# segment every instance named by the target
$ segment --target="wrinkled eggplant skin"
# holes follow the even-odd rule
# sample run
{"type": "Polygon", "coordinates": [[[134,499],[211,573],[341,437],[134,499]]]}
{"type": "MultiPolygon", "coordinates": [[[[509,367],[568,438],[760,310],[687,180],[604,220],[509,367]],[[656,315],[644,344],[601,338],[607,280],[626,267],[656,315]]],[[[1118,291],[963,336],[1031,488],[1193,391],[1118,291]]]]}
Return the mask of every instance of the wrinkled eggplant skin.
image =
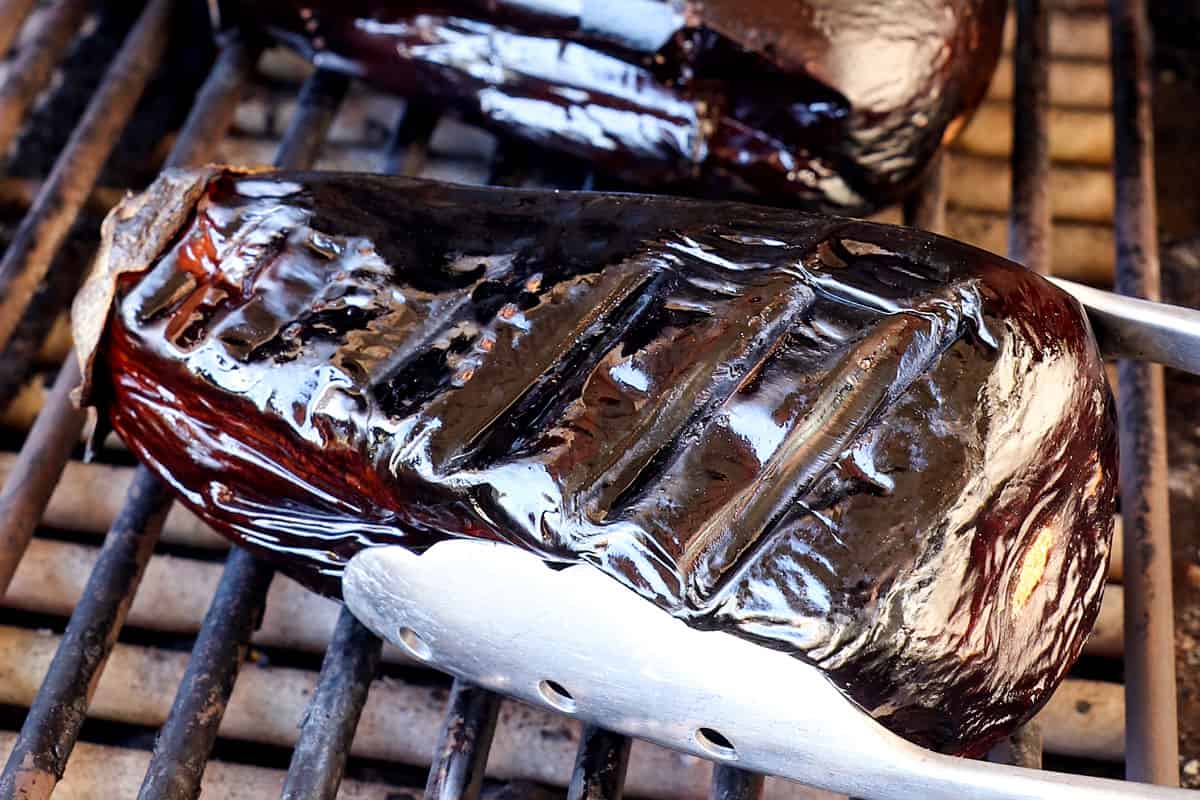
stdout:
{"type": "Polygon", "coordinates": [[[362,547],[395,542],[418,550],[451,535],[505,541],[555,562],[589,562],[691,626],[728,631],[812,662],[884,724],[915,742],[950,752],[975,752],[1032,714],[1048,697],[1077,655],[1099,608],[1115,502],[1116,447],[1113,402],[1086,318],[1073,300],[1037,275],[975,248],[907,229],[783,210],[657,197],[471,188],[359,174],[213,172],[190,217],[160,258],[122,276],[94,370],[94,395],[125,442],[205,520],[309,585],[334,595],[344,562],[362,547]]]}
{"type": "Polygon", "coordinates": [[[983,98],[998,58],[1006,3],[1001,0],[709,0],[684,4],[636,0],[573,3],[560,0],[505,0],[419,4],[380,0],[270,1],[226,4],[226,18],[268,29],[325,68],[346,71],[404,96],[431,98],[494,130],[587,159],[606,173],[638,186],[725,198],[736,196],[839,213],[864,213],[894,201],[908,191],[940,147],[958,131],[983,98]]]}

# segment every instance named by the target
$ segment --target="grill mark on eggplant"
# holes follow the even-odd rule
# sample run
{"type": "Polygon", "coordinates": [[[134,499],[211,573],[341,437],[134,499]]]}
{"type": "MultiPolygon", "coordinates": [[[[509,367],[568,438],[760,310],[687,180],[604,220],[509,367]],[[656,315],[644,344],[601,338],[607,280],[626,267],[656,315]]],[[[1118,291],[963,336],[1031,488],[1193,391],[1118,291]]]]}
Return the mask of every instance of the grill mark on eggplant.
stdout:
{"type": "Polygon", "coordinates": [[[694,360],[683,378],[673,382],[670,394],[657,408],[656,435],[646,435],[638,442],[633,442],[623,465],[617,468],[608,486],[595,494],[597,507],[612,509],[613,516],[622,517],[660,479],[667,468],[679,455],[684,443],[698,437],[711,422],[714,412],[754,375],[772,353],[784,331],[810,308],[813,295],[785,276],[779,282],[782,286],[764,286],[763,294],[770,289],[779,291],[775,297],[762,298],[762,310],[754,315],[760,322],[741,331],[721,331],[722,336],[714,343],[721,349],[707,352],[694,360]],[[692,395],[698,387],[699,397],[692,395]]]}
{"type": "Polygon", "coordinates": [[[1075,657],[1097,612],[1115,495],[1115,432],[1112,401],[1082,311],[1059,290],[1010,263],[957,243],[903,229],[767,209],[656,198],[441,186],[417,181],[317,173],[253,174],[214,170],[194,177],[167,176],[109,226],[111,241],[81,297],[114,299],[105,333],[76,324],[85,364],[95,351],[114,427],[203,519],[308,584],[336,595],[339,568],[362,546],[393,542],[419,551],[450,535],[509,542],[557,563],[587,562],[692,626],[728,631],[812,662],[868,712],[913,741],[949,751],[974,751],[1042,704],[1075,657]],[[290,231],[282,253],[189,274],[199,291],[225,294],[207,329],[177,310],[187,341],[166,336],[171,314],[143,315],[179,299],[178,265],[141,246],[157,206],[173,231],[180,188],[199,181],[234,239],[243,205],[290,231]],[[246,352],[243,325],[277,334],[287,347],[246,352]],[[482,345],[499,326],[518,323],[523,339],[482,345]],[[1045,561],[1032,584],[1022,564],[1033,549],[1045,561]]]}
{"type": "Polygon", "coordinates": [[[644,329],[657,299],[678,277],[658,264],[646,264],[646,272],[633,287],[606,299],[607,309],[600,314],[577,339],[574,344],[529,387],[492,426],[477,436],[471,444],[475,454],[462,464],[466,469],[481,469],[508,452],[521,452],[527,449],[540,434],[526,432],[536,431],[548,421],[560,416],[569,400],[594,371],[598,362],[615,348],[626,347],[644,329]]]}
{"type": "Polygon", "coordinates": [[[556,364],[571,357],[572,351],[583,347],[595,330],[603,327],[607,315],[646,287],[649,277],[630,265],[618,265],[596,276],[587,275],[555,284],[546,292],[540,304],[524,313],[512,303],[502,307],[482,334],[480,342],[490,342],[477,361],[464,360],[452,388],[422,409],[422,416],[439,422],[430,442],[430,456],[435,469],[448,473],[462,469],[477,447],[494,433],[503,416],[513,411],[522,401],[536,406],[548,401],[556,364]],[[478,381],[490,387],[481,398],[480,393],[466,390],[468,384],[478,381]],[[572,296],[578,292],[587,300],[572,296]]]}
{"type": "Polygon", "coordinates": [[[761,556],[770,537],[789,510],[788,504],[806,497],[856,439],[861,436],[914,381],[925,374],[957,337],[960,327],[956,312],[948,311],[939,319],[920,312],[904,312],[884,319],[873,332],[846,353],[828,390],[834,396],[813,401],[813,408],[828,414],[794,426],[751,485],[741,491],[692,539],[681,559],[681,570],[689,576],[688,602],[703,613],[722,603],[730,586],[745,574],[748,564],[761,556]],[[914,346],[919,354],[916,363],[907,367],[899,362],[912,355],[913,340],[922,337],[922,322],[928,326],[928,344],[914,346]],[[887,382],[865,381],[866,374],[881,371],[889,376],[887,382]],[[863,383],[878,393],[864,396],[854,388],[863,383]]]}

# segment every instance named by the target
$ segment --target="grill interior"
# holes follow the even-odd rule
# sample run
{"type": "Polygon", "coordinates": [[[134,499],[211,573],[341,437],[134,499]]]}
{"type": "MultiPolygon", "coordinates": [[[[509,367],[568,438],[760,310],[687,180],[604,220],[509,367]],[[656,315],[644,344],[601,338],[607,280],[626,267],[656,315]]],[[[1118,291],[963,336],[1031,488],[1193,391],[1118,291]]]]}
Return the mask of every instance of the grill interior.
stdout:
{"type": "MultiPolygon", "coordinates": [[[[89,798],[268,797],[310,798],[491,797],[829,797],[827,793],[681,755],[498,697],[418,666],[378,640],[333,602],[312,594],[227,544],[172,501],[164,488],[111,437],[91,465],[80,462],[84,419],[67,398],[79,379],[62,315],[96,246],[99,219],[127,187],[143,187],[160,168],[211,161],[385,171],[462,182],[567,188],[618,188],[584,164],[476,130],[426,105],[385,97],[251,41],[208,41],[204,4],[155,0],[93,8],[83,0],[1,1],[0,151],[11,154],[0,181],[0,341],[9,340],[0,361],[0,475],[0,751],[8,754],[0,796],[89,798]]],[[[1112,37],[1104,8],[1086,0],[1017,0],[1006,50],[987,104],[913,199],[878,218],[947,233],[1060,276],[1155,298],[1158,291],[1144,10],[1135,2],[1112,2],[1112,37]]],[[[1120,374],[1124,548],[1119,541],[1100,619],[1079,666],[1036,721],[991,757],[1011,763],[1163,783],[1178,781],[1171,574],[1162,369],[1123,364],[1120,374]]]]}

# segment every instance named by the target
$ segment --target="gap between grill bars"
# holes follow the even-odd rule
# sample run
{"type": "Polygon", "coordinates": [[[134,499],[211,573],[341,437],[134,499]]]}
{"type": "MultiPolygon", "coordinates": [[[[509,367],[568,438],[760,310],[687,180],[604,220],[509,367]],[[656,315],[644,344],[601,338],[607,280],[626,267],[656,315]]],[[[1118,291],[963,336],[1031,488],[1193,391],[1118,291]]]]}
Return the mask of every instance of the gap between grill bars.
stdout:
{"type": "MultiPolygon", "coordinates": [[[[1122,450],[1137,457],[1123,460],[1121,479],[1125,513],[1127,713],[1126,751],[1130,778],[1172,784],[1176,779],[1173,682],[1167,683],[1172,630],[1165,522],[1165,459],[1161,369],[1124,364],[1121,373],[1122,450]]],[[[67,764],[97,684],[154,549],[172,499],[150,473],[138,468],[124,506],[110,532],[0,779],[0,796],[23,789],[28,797],[48,797],[67,764]]],[[[13,334],[36,285],[94,187],[101,168],[163,53],[171,2],[151,0],[127,39],[0,264],[0,343],[13,334]]],[[[142,798],[194,798],[271,583],[271,571],[236,549],[230,556],[146,773],[142,798]]],[[[1122,291],[1156,297],[1157,283],[1144,6],[1111,0],[1118,284],[1122,291]]],[[[1013,64],[1012,202],[1008,254],[1040,271],[1052,272],[1049,191],[1050,15],[1042,0],[1019,0],[1013,64]]],[[[335,797],[356,727],[381,660],[381,643],[344,612],[327,650],[284,785],[284,797],[335,797]]],[[[80,435],[85,419],[69,403],[68,392],[80,380],[75,358],[69,354],[47,401],[11,467],[0,501],[0,592],[7,589],[80,435]]],[[[434,753],[425,794],[432,798],[478,797],[500,710],[500,698],[455,681],[434,753]]],[[[166,165],[203,164],[229,125],[259,51],[257,45],[225,41],[166,165]]],[[[0,85],[0,150],[6,149],[89,7],[79,0],[50,3],[19,59],[21,75],[0,85]]],[[[302,90],[297,114],[279,149],[276,164],[294,167],[313,164],[347,86],[341,77],[317,71],[302,90]]],[[[570,798],[620,798],[633,743],[606,730],[584,728],[567,792],[570,798]]],[[[409,103],[386,152],[386,170],[418,175],[440,114],[420,103],[409,103]]],[[[904,205],[905,222],[935,231],[946,229],[947,174],[940,159],[919,192],[904,205]]],[[[756,798],[764,792],[762,779],[726,765],[714,770],[710,791],[713,798],[756,798]]],[[[488,179],[495,184],[518,184],[532,154],[524,147],[503,145],[488,179]]],[[[1036,766],[1041,750],[1034,730],[1020,733],[1006,760],[1036,766]]],[[[20,22],[34,6],[32,0],[0,2],[0,18],[20,22]]],[[[590,176],[565,169],[556,179],[575,188],[590,186],[590,176]]],[[[0,31],[0,54],[4,54],[20,25],[0,31]]]]}

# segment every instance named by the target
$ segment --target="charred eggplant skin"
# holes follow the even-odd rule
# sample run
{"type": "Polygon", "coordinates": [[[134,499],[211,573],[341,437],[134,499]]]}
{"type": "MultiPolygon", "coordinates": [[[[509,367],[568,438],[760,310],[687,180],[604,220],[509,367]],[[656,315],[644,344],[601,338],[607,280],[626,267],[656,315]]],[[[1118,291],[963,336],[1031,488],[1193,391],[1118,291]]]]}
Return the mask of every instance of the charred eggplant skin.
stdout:
{"type": "Polygon", "coordinates": [[[866,710],[911,740],[946,751],[975,752],[1042,705],[1077,655],[1099,608],[1115,501],[1116,442],[1112,399],[1086,318],[1073,299],[1016,264],[959,243],[912,230],[783,210],[657,197],[459,187],[396,178],[330,173],[258,173],[212,168],[168,175],[109,217],[101,257],[75,308],[76,343],[85,367],[84,399],[101,407],[124,440],[204,520],[307,584],[336,595],[341,567],[359,548],[393,542],[419,550],[445,537],[480,537],[528,549],[553,562],[588,562],[691,626],[732,632],[814,663],[866,710]]]}
{"type": "Polygon", "coordinates": [[[266,28],[323,67],[348,72],[401,95],[431,99],[499,132],[585,158],[606,173],[634,185],[727,198],[734,196],[839,213],[863,213],[895,201],[910,189],[940,147],[954,136],[982,100],[998,59],[1006,3],[1000,0],[706,0],[685,3],[650,0],[462,0],[430,4],[377,0],[226,2],[223,21],[266,28]]]}

